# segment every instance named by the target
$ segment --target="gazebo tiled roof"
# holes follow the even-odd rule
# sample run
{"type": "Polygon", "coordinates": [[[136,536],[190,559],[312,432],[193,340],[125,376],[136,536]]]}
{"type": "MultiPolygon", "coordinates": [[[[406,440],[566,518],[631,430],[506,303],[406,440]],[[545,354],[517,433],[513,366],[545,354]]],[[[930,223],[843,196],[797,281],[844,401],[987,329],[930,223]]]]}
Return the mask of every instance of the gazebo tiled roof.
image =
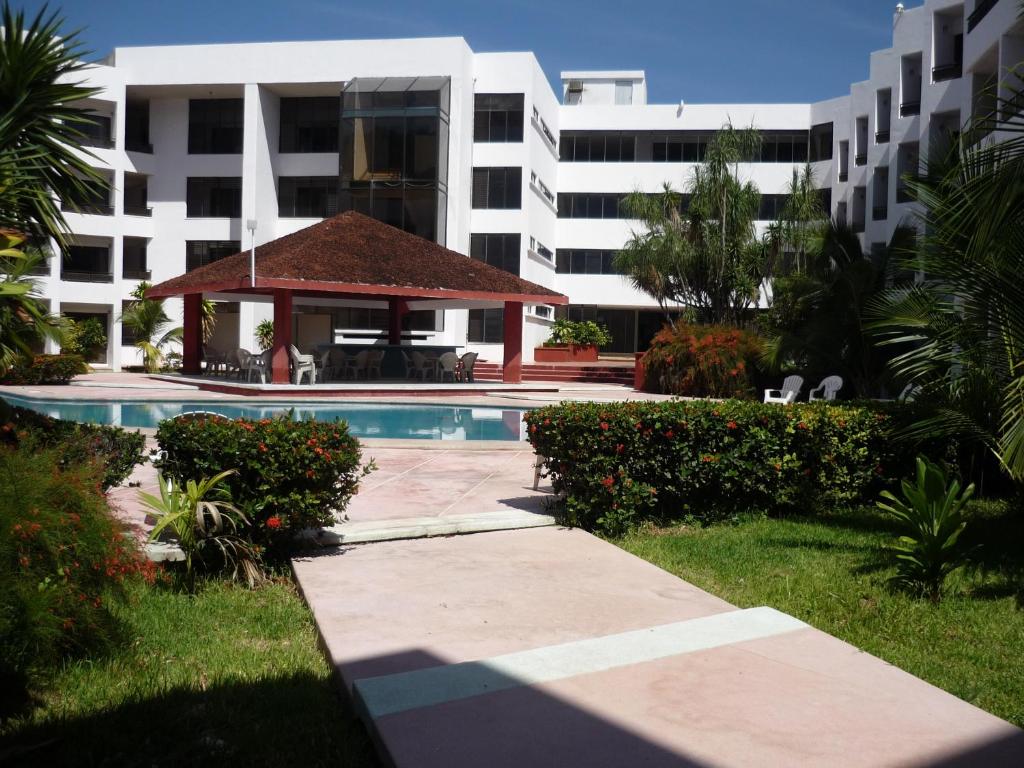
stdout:
{"type": "MultiPolygon", "coordinates": [[[[308,293],[366,294],[392,297],[516,301],[531,304],[565,304],[568,297],[512,274],[356,212],[348,211],[267,243],[256,247],[256,292],[266,292],[278,287],[308,293]]],[[[148,296],[157,297],[209,292],[252,292],[248,250],[213,262],[154,286],[147,291],[148,296]]]]}

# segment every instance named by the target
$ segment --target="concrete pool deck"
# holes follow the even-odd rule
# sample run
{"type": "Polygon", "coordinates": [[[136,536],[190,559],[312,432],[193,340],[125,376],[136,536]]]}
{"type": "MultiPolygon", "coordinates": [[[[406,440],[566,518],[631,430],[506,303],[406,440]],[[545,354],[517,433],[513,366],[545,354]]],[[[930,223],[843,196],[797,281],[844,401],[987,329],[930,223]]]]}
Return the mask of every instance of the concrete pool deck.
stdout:
{"type": "Polygon", "coordinates": [[[297,580],[314,614],[328,656],[387,764],[403,767],[522,766],[945,766],[1018,766],[1024,764],[1024,732],[848,644],[769,608],[741,610],[585,532],[547,527],[445,538],[396,541],[335,548],[292,561],[297,580]]]}

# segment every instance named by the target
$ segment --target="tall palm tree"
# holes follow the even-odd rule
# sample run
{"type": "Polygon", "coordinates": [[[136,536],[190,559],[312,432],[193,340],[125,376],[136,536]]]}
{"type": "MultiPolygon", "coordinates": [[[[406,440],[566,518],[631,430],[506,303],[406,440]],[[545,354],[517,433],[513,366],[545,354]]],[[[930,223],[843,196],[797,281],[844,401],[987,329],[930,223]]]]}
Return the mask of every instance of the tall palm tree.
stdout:
{"type": "MultiPolygon", "coordinates": [[[[1016,482],[1024,481],[1024,280],[1024,115],[1019,111],[1024,95],[1018,92],[999,102],[996,114],[977,120],[931,152],[921,178],[905,177],[906,187],[922,207],[920,246],[904,266],[924,274],[922,282],[889,293],[871,309],[875,328],[883,343],[901,345],[905,350],[893,358],[893,374],[918,387],[918,399],[932,406],[929,414],[906,431],[907,438],[941,437],[958,442],[964,450],[966,469],[984,467],[986,453],[1016,482]]],[[[1024,76],[1024,67],[1018,66],[1014,75],[1024,76]]]]}
{"type": "Polygon", "coordinates": [[[71,200],[83,198],[105,180],[89,163],[90,154],[81,148],[83,138],[82,127],[93,121],[76,103],[95,94],[97,90],[82,86],[78,78],[87,65],[81,60],[85,54],[76,32],[64,33],[62,18],[43,7],[28,24],[22,11],[15,12],[4,2],[0,35],[0,229],[25,233],[41,240],[54,238],[62,249],[66,243],[67,226],[56,199],[71,200]]]}
{"type": "Polygon", "coordinates": [[[20,249],[21,237],[0,233],[0,376],[5,375],[20,358],[31,355],[35,347],[39,342],[49,339],[59,343],[63,336],[59,319],[49,313],[38,297],[36,283],[32,276],[34,268],[45,256],[37,249],[20,249]]]}
{"type": "Polygon", "coordinates": [[[792,267],[798,274],[807,269],[809,256],[808,251],[820,236],[823,224],[828,220],[828,214],[822,201],[820,191],[816,189],[814,172],[810,163],[806,163],[802,170],[793,169],[792,178],[788,186],[786,203],[777,222],[777,235],[780,249],[793,254],[794,263],[792,267]]]}
{"type": "Polygon", "coordinates": [[[138,339],[134,345],[142,351],[145,370],[149,372],[158,371],[164,359],[164,351],[170,343],[182,340],[183,329],[179,326],[172,326],[172,321],[165,311],[163,299],[151,299],[145,297],[145,291],[152,285],[142,281],[133,292],[134,299],[124,311],[119,318],[123,325],[133,330],[138,339]]]}

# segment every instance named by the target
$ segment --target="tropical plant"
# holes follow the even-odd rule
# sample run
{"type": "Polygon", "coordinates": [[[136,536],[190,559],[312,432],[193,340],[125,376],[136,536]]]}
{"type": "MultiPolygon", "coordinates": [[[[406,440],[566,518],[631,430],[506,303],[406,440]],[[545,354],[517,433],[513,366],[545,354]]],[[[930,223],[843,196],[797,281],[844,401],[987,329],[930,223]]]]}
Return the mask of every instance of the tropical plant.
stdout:
{"type": "Polygon", "coordinates": [[[31,358],[36,347],[46,339],[61,343],[64,338],[62,326],[59,319],[50,314],[37,295],[37,284],[32,275],[35,268],[44,257],[39,249],[20,249],[23,237],[0,233],[0,376],[4,375],[20,360],[31,358]]]}
{"type": "Polygon", "coordinates": [[[273,346],[274,332],[274,326],[272,320],[266,319],[257,324],[256,331],[256,339],[262,351],[266,351],[273,346]]]}
{"type": "Polygon", "coordinates": [[[146,298],[145,294],[150,284],[144,280],[131,292],[134,299],[123,312],[119,318],[123,325],[133,330],[138,339],[134,345],[142,351],[145,370],[149,372],[159,371],[164,359],[164,351],[169,344],[182,340],[183,329],[179,326],[169,327],[174,324],[164,309],[164,300],[146,298]]]}
{"type": "MultiPolygon", "coordinates": [[[[1024,92],[1017,91],[1006,101],[999,100],[995,114],[976,121],[932,150],[921,177],[906,176],[902,181],[912,198],[921,204],[919,247],[904,260],[904,268],[921,274],[919,282],[891,290],[870,307],[873,328],[883,344],[896,346],[890,369],[895,377],[915,386],[915,401],[931,409],[900,434],[909,440],[938,436],[961,446],[961,469],[982,483],[996,466],[1019,484],[1024,478],[1024,284],[1019,277],[1024,273],[1024,116],[1013,103],[1024,99],[1024,92]],[[980,140],[995,129],[995,139],[980,140]]],[[[1024,75],[1022,65],[1007,80],[1024,75]]]]}
{"type": "Polygon", "coordinates": [[[656,334],[643,358],[645,390],[684,396],[729,398],[750,398],[754,393],[754,374],[761,347],[761,340],[750,332],[727,326],[702,326],[677,323],[676,327],[666,326],[656,334]]]}
{"type": "Polygon", "coordinates": [[[188,480],[182,486],[176,480],[159,475],[160,496],[141,492],[141,501],[155,514],[156,523],[148,539],[156,542],[165,531],[171,533],[184,554],[185,582],[190,589],[194,587],[196,572],[199,567],[209,571],[228,569],[233,579],[243,579],[251,589],[264,581],[261,567],[260,550],[242,535],[249,522],[243,513],[232,503],[223,482],[236,471],[228,470],[198,481],[188,480]]]}
{"type": "Polygon", "coordinates": [[[216,302],[209,299],[202,299],[200,307],[201,309],[201,320],[202,340],[204,344],[209,343],[213,336],[216,327],[217,315],[216,302]]]}
{"type": "Polygon", "coordinates": [[[916,461],[916,474],[914,484],[906,480],[901,481],[902,500],[887,490],[881,493],[882,501],[877,502],[878,507],[893,516],[898,523],[901,534],[893,548],[896,554],[898,572],[893,578],[894,582],[907,589],[924,595],[934,602],[939,602],[946,577],[964,563],[966,552],[959,540],[967,524],[963,512],[974,491],[974,484],[968,485],[962,492],[958,479],[948,479],[944,469],[919,455],[916,461]]]}
{"type": "Polygon", "coordinates": [[[649,294],[662,308],[670,325],[676,321],[669,308],[678,304],[694,308],[701,323],[741,325],[759,297],[760,287],[768,272],[766,250],[756,236],[755,224],[760,206],[760,194],[754,184],[740,180],[738,166],[758,153],[760,134],[752,129],[736,129],[730,124],[725,125],[708,144],[703,162],[694,169],[687,187],[691,199],[684,212],[680,195],[667,183],[657,196],[634,191],[622,202],[626,215],[643,223],[615,258],[615,268],[627,276],[636,288],[649,294]]]}
{"type": "Polygon", "coordinates": [[[77,321],[68,317],[61,317],[60,322],[63,334],[62,345],[62,352],[80,355],[87,360],[94,358],[101,351],[106,348],[108,339],[104,325],[97,317],[88,317],[77,321]]]}
{"type": "Polygon", "coordinates": [[[0,36],[0,229],[25,233],[41,239],[54,238],[63,250],[67,226],[56,200],[86,199],[105,178],[89,164],[90,153],[82,150],[83,127],[93,122],[86,112],[75,104],[95,94],[98,90],[82,86],[78,76],[86,67],[86,54],[76,32],[66,33],[62,19],[44,6],[27,24],[23,11],[14,12],[6,1],[3,6],[0,36]]]}
{"type": "Polygon", "coordinates": [[[820,190],[816,189],[815,176],[811,164],[807,163],[801,171],[793,169],[792,178],[788,186],[786,203],[775,225],[774,235],[778,238],[778,246],[783,253],[792,255],[793,262],[790,268],[798,274],[807,270],[812,246],[820,240],[821,231],[828,221],[828,214],[823,203],[820,190]]]}
{"type": "Polygon", "coordinates": [[[605,326],[592,321],[573,321],[566,318],[559,318],[552,325],[550,335],[546,345],[559,345],[604,346],[612,343],[612,337],[605,326]]]}
{"type": "Polygon", "coordinates": [[[914,247],[916,232],[908,227],[898,226],[887,248],[868,257],[863,254],[859,238],[847,225],[832,221],[816,231],[806,243],[801,270],[775,277],[772,284],[773,300],[770,308],[758,321],[766,337],[763,359],[766,368],[774,372],[793,370],[812,376],[840,375],[856,394],[866,397],[876,396],[886,377],[887,358],[875,343],[864,318],[865,309],[895,280],[894,267],[898,259],[914,247]]]}

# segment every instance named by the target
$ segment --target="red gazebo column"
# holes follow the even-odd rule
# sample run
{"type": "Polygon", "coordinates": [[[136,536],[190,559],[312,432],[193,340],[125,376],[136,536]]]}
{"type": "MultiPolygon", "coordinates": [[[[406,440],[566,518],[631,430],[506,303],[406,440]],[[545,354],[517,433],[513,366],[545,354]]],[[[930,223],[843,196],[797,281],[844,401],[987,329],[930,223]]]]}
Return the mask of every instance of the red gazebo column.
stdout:
{"type": "Polygon", "coordinates": [[[502,379],[504,383],[522,383],[522,342],[523,302],[505,302],[503,318],[503,375],[502,379]]]}
{"type": "Polygon", "coordinates": [[[271,382],[275,384],[289,384],[289,347],[292,343],[292,291],[288,289],[275,289],[273,296],[274,314],[273,312],[274,337],[272,351],[271,376],[271,382]]]}
{"type": "Polygon", "coordinates": [[[182,347],[182,372],[188,374],[201,374],[202,334],[202,294],[196,293],[183,295],[184,305],[182,347]]]}
{"type": "Polygon", "coordinates": [[[388,343],[392,345],[401,345],[402,321],[408,310],[406,302],[401,299],[393,298],[389,300],[389,336],[388,343]]]}

